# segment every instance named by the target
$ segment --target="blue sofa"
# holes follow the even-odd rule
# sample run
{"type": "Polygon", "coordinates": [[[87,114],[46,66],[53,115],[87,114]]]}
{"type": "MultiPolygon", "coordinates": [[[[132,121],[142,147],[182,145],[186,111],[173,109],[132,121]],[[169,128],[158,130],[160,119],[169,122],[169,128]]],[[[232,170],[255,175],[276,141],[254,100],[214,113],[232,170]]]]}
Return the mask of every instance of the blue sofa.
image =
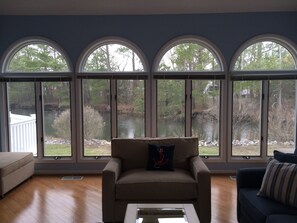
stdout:
{"type": "Polygon", "coordinates": [[[279,202],[267,198],[256,196],[261,186],[263,177],[265,173],[265,168],[246,168],[244,169],[239,169],[237,172],[237,216],[238,222],[243,223],[297,223],[297,208],[287,206],[279,202]]]}

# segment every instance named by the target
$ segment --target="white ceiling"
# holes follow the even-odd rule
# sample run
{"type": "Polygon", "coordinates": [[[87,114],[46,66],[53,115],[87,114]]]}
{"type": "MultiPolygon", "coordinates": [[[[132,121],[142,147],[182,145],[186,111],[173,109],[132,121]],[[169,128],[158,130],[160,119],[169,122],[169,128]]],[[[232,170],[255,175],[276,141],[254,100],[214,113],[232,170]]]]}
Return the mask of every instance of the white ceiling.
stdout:
{"type": "Polygon", "coordinates": [[[132,15],[155,14],[177,14],[200,13],[217,13],[240,12],[262,12],[297,11],[297,0],[0,0],[0,15],[132,15]]]}

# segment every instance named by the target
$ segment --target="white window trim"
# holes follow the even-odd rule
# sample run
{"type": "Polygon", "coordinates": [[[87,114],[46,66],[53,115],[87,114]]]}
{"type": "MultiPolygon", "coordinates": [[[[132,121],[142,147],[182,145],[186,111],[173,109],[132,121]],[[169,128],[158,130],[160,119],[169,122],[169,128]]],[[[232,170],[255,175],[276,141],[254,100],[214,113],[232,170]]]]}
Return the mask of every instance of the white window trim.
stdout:
{"type": "Polygon", "coordinates": [[[106,157],[101,157],[91,156],[85,157],[83,154],[83,135],[82,128],[83,130],[82,121],[83,123],[82,116],[83,118],[82,110],[83,102],[81,97],[82,93],[82,80],[86,78],[95,78],[110,79],[110,92],[111,96],[110,100],[111,110],[111,137],[117,137],[117,103],[116,96],[117,92],[116,85],[116,79],[121,79],[121,77],[126,78],[137,79],[137,76],[142,76],[144,81],[145,93],[145,132],[146,136],[150,136],[150,108],[149,110],[150,94],[149,90],[150,82],[150,74],[148,62],[144,54],[140,48],[135,44],[128,40],[123,38],[112,36],[108,36],[110,37],[101,38],[94,41],[85,48],[79,57],[76,68],[76,73],[77,79],[76,86],[77,98],[78,98],[76,107],[77,115],[79,121],[76,122],[77,125],[76,130],[77,139],[78,153],[78,162],[82,163],[86,161],[95,163],[102,162],[104,163],[110,158],[106,157]],[[89,56],[97,49],[104,45],[108,45],[109,44],[117,44],[122,45],[132,50],[139,58],[143,65],[144,71],[136,72],[132,72],[127,71],[123,72],[118,71],[114,72],[87,72],[83,71],[83,69],[89,56]]]}
{"type": "Polygon", "coordinates": [[[88,58],[94,51],[102,46],[110,44],[117,44],[122,45],[134,51],[139,58],[143,65],[144,72],[141,72],[94,72],[92,73],[100,76],[103,75],[117,73],[137,74],[138,73],[144,74],[148,74],[149,73],[149,69],[148,62],[144,54],[140,48],[135,44],[128,40],[123,38],[113,36],[102,38],[101,38],[94,41],[87,46],[86,47],[83,51],[79,57],[76,69],[76,73],[80,74],[81,75],[86,75],[93,74],[91,73],[93,72],[87,72],[83,71],[83,69],[85,65],[88,58]]]}
{"type": "MultiPolygon", "coordinates": [[[[268,119],[262,117],[264,116],[268,116],[268,108],[269,80],[269,76],[275,78],[282,76],[290,77],[295,76],[292,78],[296,79],[297,75],[297,47],[292,41],[285,37],[279,35],[271,34],[264,34],[252,38],[241,45],[235,53],[232,58],[230,65],[229,79],[230,85],[228,89],[228,95],[229,100],[228,107],[229,112],[228,119],[229,120],[227,125],[228,131],[227,143],[228,153],[227,161],[230,163],[238,163],[236,162],[245,163],[266,163],[269,158],[267,155],[268,119]],[[260,146],[260,156],[256,157],[249,157],[249,160],[242,157],[236,157],[232,156],[232,143],[233,137],[232,130],[233,102],[232,97],[233,99],[233,82],[231,79],[232,76],[245,78],[244,76],[254,77],[261,76],[269,75],[268,77],[262,80],[262,88],[261,109],[260,138],[261,139],[260,146]],[[265,41],[269,41],[277,43],[286,48],[290,52],[294,59],[295,63],[296,70],[266,70],[244,71],[234,70],[235,64],[238,58],[245,49],[254,44],[265,41]]],[[[295,145],[296,147],[297,130],[296,132],[297,112],[297,94],[296,92],[295,119],[295,145]]]]}
{"type": "Polygon", "coordinates": [[[1,71],[1,75],[6,73],[10,74],[14,74],[14,72],[8,72],[7,70],[11,60],[18,51],[24,47],[29,45],[32,44],[43,44],[48,45],[53,48],[55,49],[64,57],[68,67],[69,71],[67,72],[41,72],[23,73],[21,71],[21,74],[31,74],[33,77],[35,73],[41,74],[40,73],[48,74],[47,73],[51,74],[52,73],[56,75],[63,74],[73,74],[74,71],[73,68],[71,61],[68,56],[65,50],[61,47],[55,42],[49,39],[43,37],[33,36],[31,37],[27,37],[19,40],[14,43],[5,51],[4,56],[1,60],[0,64],[2,69],[1,71]]]}
{"type": "MultiPolygon", "coordinates": [[[[213,43],[207,39],[199,36],[190,36],[182,36],[175,38],[171,40],[162,47],[157,54],[154,61],[152,71],[152,105],[152,136],[156,138],[157,132],[157,97],[156,93],[157,79],[153,76],[163,76],[165,79],[167,75],[174,79],[174,76],[179,77],[184,77],[185,83],[185,95],[187,95],[185,102],[185,136],[191,136],[191,121],[190,119],[192,102],[189,96],[192,92],[192,88],[191,79],[200,79],[203,76],[213,75],[224,75],[226,79],[226,63],[222,54],[218,47],[213,43]],[[191,72],[187,71],[183,71],[179,72],[175,71],[158,71],[159,64],[165,54],[173,47],[184,43],[195,43],[208,49],[217,59],[221,70],[211,71],[195,71],[191,72]]],[[[220,139],[219,146],[220,154],[218,157],[214,157],[210,156],[204,159],[205,162],[214,163],[222,162],[226,160],[225,150],[225,145],[226,145],[224,137],[226,134],[226,130],[223,129],[223,123],[226,120],[222,118],[223,114],[227,114],[227,106],[221,102],[226,99],[226,94],[225,90],[226,86],[225,81],[221,80],[220,83],[220,94],[221,106],[220,110],[219,139],[220,139]]],[[[214,78],[210,76],[210,80],[214,78]]]]}
{"type": "MultiPolygon", "coordinates": [[[[36,124],[37,132],[37,147],[38,155],[35,159],[35,163],[55,163],[59,162],[68,163],[74,163],[76,159],[75,152],[75,145],[74,141],[75,137],[73,130],[72,131],[72,137],[71,141],[72,147],[72,156],[64,158],[57,160],[51,157],[43,157],[43,146],[41,141],[41,137],[43,137],[42,114],[41,102],[38,100],[41,90],[41,84],[42,78],[52,78],[57,79],[66,77],[70,78],[74,77],[74,72],[73,67],[71,61],[65,51],[58,44],[51,40],[43,37],[35,36],[23,38],[13,43],[5,52],[0,62],[1,68],[0,77],[17,79],[20,78],[24,79],[28,78],[32,79],[33,78],[40,79],[35,82],[36,87],[35,91],[36,105],[36,114],[37,126],[36,124]],[[64,72],[9,72],[7,70],[11,60],[18,51],[31,44],[44,44],[49,46],[53,48],[59,52],[64,58],[68,67],[69,71],[64,72]],[[39,76],[42,73],[42,77],[39,76]]],[[[4,104],[1,111],[2,115],[1,116],[2,119],[8,116],[8,101],[6,83],[2,82],[1,85],[1,93],[2,97],[1,104],[4,104]]],[[[1,132],[2,141],[1,144],[6,146],[7,150],[9,146],[9,128],[8,117],[4,123],[1,120],[1,126],[7,129],[6,133],[1,132]]],[[[72,114],[71,120],[74,116],[74,101],[73,86],[74,80],[69,81],[70,85],[70,102],[72,114]]],[[[71,122],[72,129],[76,128],[75,127],[75,122],[71,122]]]]}

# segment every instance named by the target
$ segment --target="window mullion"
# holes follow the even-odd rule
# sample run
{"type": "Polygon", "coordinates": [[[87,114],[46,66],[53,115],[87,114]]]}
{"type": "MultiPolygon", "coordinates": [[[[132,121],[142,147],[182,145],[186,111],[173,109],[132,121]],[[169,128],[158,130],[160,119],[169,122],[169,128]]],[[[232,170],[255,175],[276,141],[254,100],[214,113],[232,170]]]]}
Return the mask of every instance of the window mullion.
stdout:
{"type": "Polygon", "coordinates": [[[36,82],[35,85],[35,90],[36,108],[36,122],[37,134],[37,157],[38,161],[42,160],[42,159],[44,156],[44,133],[42,116],[43,112],[42,105],[43,105],[42,98],[42,89],[41,84],[40,82],[36,82]]]}
{"type": "Polygon", "coordinates": [[[226,99],[230,99],[225,101],[227,101],[227,106],[228,106],[225,111],[225,116],[227,120],[227,131],[226,135],[229,137],[226,137],[226,143],[225,143],[227,150],[226,152],[228,156],[227,157],[228,161],[231,161],[233,157],[232,156],[232,152],[233,148],[232,143],[234,131],[233,133],[233,106],[234,98],[233,100],[234,88],[234,82],[229,80],[226,92],[226,97],[223,98],[226,99]]]}
{"type": "Polygon", "coordinates": [[[295,81],[295,123],[294,132],[295,130],[294,135],[294,146],[295,150],[294,153],[297,154],[297,146],[296,142],[297,138],[297,122],[296,124],[297,120],[297,89],[296,91],[297,87],[297,81],[295,81]]]}
{"type": "Polygon", "coordinates": [[[2,149],[1,152],[8,152],[9,148],[9,131],[3,131],[7,128],[8,129],[10,129],[8,120],[9,120],[8,104],[7,89],[7,83],[0,83],[0,97],[1,95],[0,102],[1,106],[0,107],[1,108],[0,113],[0,120],[1,126],[0,133],[1,141],[0,139],[1,144],[0,145],[2,149]]]}
{"type": "Polygon", "coordinates": [[[75,123],[75,128],[72,124],[72,133],[74,134],[72,138],[73,142],[73,144],[77,144],[73,148],[76,152],[76,159],[80,160],[83,159],[83,150],[84,148],[83,143],[84,139],[83,132],[83,108],[84,104],[83,97],[82,91],[83,93],[83,80],[81,79],[76,79],[74,85],[75,90],[71,93],[72,99],[71,98],[72,104],[72,109],[75,110],[74,115],[76,122],[72,122],[75,123]],[[74,141],[73,139],[74,137],[75,139],[74,141]],[[75,101],[75,103],[72,102],[75,101]]]}
{"type": "Polygon", "coordinates": [[[153,79],[152,78],[151,85],[151,137],[156,137],[157,135],[157,80],[153,79]]]}
{"type": "Polygon", "coordinates": [[[117,136],[117,89],[116,80],[111,80],[110,83],[111,93],[111,97],[110,101],[111,105],[111,138],[116,138],[117,136]]]}
{"type": "Polygon", "coordinates": [[[267,149],[268,127],[268,123],[269,99],[269,81],[265,80],[266,81],[262,81],[262,100],[261,105],[262,103],[261,120],[261,157],[264,159],[267,155],[267,149]]]}
{"type": "Polygon", "coordinates": [[[151,82],[151,77],[146,81],[145,82],[145,136],[147,137],[151,137],[152,133],[151,129],[152,129],[151,119],[152,115],[152,109],[151,111],[152,106],[151,101],[151,86],[152,86],[151,82]]]}
{"type": "Polygon", "coordinates": [[[191,80],[185,80],[185,135],[186,137],[190,137],[191,135],[191,122],[192,106],[191,107],[192,101],[192,95],[191,80]]]}

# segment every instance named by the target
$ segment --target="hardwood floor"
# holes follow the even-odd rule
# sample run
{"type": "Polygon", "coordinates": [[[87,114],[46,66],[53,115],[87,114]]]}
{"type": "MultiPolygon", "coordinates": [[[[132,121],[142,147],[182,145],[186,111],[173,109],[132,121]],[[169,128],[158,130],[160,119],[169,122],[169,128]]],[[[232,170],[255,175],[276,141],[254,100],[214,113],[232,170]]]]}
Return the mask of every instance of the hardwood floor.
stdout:
{"type": "MultiPolygon", "coordinates": [[[[101,203],[101,176],[87,175],[81,180],[69,181],[61,180],[61,176],[35,176],[22,184],[7,194],[4,199],[0,200],[0,222],[3,223],[95,223],[102,222],[101,203]]],[[[236,181],[231,179],[227,176],[218,175],[212,177],[212,223],[236,223],[236,181]]]]}

